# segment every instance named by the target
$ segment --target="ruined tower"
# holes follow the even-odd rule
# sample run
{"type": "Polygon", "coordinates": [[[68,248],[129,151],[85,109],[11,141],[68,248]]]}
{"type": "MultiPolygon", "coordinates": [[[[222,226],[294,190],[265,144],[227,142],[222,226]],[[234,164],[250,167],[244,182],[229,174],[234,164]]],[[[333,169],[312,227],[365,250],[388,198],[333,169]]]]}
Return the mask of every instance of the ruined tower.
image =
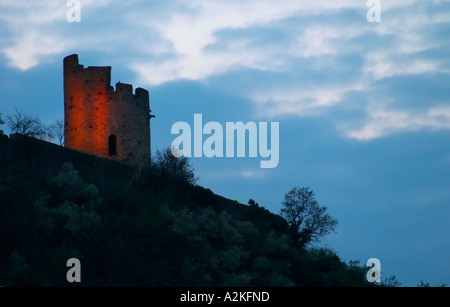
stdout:
{"type": "Polygon", "coordinates": [[[79,64],[78,55],[74,54],[64,58],[64,101],[65,119],[64,134],[66,147],[113,160],[139,168],[150,162],[150,123],[149,94],[147,90],[138,87],[133,95],[132,85],[117,82],[115,90],[110,84],[111,80],[111,67],[86,67],[79,64]]]}

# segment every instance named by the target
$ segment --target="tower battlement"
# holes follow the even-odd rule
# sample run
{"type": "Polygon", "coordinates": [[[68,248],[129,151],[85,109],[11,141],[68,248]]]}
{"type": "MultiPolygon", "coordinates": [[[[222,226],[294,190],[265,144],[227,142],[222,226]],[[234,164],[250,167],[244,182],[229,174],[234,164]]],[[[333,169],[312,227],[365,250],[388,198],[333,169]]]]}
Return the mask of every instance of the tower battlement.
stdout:
{"type": "Polygon", "coordinates": [[[78,55],[74,54],[64,58],[64,98],[65,120],[65,146],[67,147],[132,165],[138,167],[150,162],[150,123],[149,92],[142,88],[137,88],[133,94],[133,85],[117,82],[114,89],[111,85],[111,66],[102,67],[90,66],[86,68],[79,64],[78,55]]]}

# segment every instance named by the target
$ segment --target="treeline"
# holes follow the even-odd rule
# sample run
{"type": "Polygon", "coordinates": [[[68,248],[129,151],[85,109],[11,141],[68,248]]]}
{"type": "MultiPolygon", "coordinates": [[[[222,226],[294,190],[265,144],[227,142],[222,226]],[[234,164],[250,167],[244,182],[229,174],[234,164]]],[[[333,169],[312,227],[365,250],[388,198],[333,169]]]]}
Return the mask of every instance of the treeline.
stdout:
{"type": "MultiPolygon", "coordinates": [[[[312,248],[303,240],[308,239],[304,226],[298,225],[297,232],[286,218],[271,213],[252,200],[248,206],[221,197],[197,185],[192,167],[187,159],[175,159],[168,150],[158,153],[152,166],[147,168],[132,182],[114,178],[103,178],[103,182],[86,182],[71,163],[66,163],[58,173],[45,173],[0,184],[0,285],[5,286],[234,286],[370,286],[365,277],[367,269],[356,262],[345,263],[331,250],[324,248],[312,248]],[[81,263],[81,284],[69,284],[66,279],[68,268],[65,264],[69,258],[78,258],[81,263]]],[[[334,220],[325,214],[329,232],[333,230],[334,220]]],[[[298,191],[308,194],[309,190],[292,190],[291,197],[298,191]]]]}
{"type": "MultiPolygon", "coordinates": [[[[0,113],[0,126],[6,123],[9,129],[11,134],[18,134],[26,136],[32,137],[43,140],[54,142],[60,145],[64,145],[64,120],[55,120],[53,124],[47,125],[43,124],[38,117],[35,117],[25,113],[15,108],[15,112],[13,114],[6,116],[6,121],[2,119],[2,113],[0,113]]],[[[0,129],[0,134],[4,134],[4,131],[0,129]]]]}

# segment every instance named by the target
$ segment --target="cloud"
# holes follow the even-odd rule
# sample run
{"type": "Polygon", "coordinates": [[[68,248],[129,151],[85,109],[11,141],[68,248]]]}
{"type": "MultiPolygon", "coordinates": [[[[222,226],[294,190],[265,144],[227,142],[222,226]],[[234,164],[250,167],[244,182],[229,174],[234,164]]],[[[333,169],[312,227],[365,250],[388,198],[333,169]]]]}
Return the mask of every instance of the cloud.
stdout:
{"type": "MultiPolygon", "coordinates": [[[[205,182],[209,182],[218,180],[233,179],[231,180],[244,179],[248,179],[250,178],[255,180],[258,179],[263,179],[267,177],[267,173],[266,173],[260,169],[254,169],[256,170],[248,169],[242,169],[244,170],[232,171],[228,171],[220,170],[222,171],[214,170],[215,171],[208,170],[204,170],[200,179],[205,182]]],[[[229,158],[230,161],[233,161],[233,158],[229,158]]]]}
{"type": "Polygon", "coordinates": [[[218,76],[224,76],[238,72],[253,72],[254,78],[242,85],[235,81],[229,90],[253,101],[261,118],[288,114],[299,117],[328,115],[337,128],[345,132],[345,136],[361,140],[385,136],[400,130],[413,131],[407,127],[415,125],[418,129],[448,129],[435,114],[434,104],[424,113],[413,113],[399,98],[400,90],[391,89],[390,104],[374,107],[380,97],[377,93],[380,81],[393,79],[402,76],[434,76],[438,78],[449,78],[450,68],[448,53],[450,42],[444,37],[449,30],[449,1],[382,1],[382,23],[369,23],[366,19],[366,1],[357,0],[335,1],[320,0],[316,1],[269,0],[229,1],[208,0],[182,1],[136,1],[119,3],[108,0],[82,0],[82,21],[78,24],[67,22],[65,18],[68,8],[65,1],[53,0],[42,2],[19,1],[0,1],[0,53],[4,55],[10,65],[25,71],[55,56],[61,57],[71,52],[97,52],[108,58],[119,58],[144,86],[155,86],[178,80],[206,81],[218,76]],[[346,100],[355,91],[372,102],[368,105],[362,100],[358,107],[366,116],[351,120],[338,117],[350,102],[346,100]],[[265,79],[272,74],[270,82],[265,79]]]}
{"type": "Polygon", "coordinates": [[[410,59],[409,61],[402,58],[395,57],[396,61],[391,57],[379,53],[375,53],[367,57],[367,62],[364,68],[364,72],[372,75],[377,80],[388,78],[399,75],[412,75],[429,73],[446,72],[440,68],[442,64],[436,60],[432,60],[416,58],[410,59]]]}
{"type": "Polygon", "coordinates": [[[244,171],[240,172],[240,176],[244,178],[264,178],[266,174],[265,173],[260,171],[256,171],[248,170],[249,171],[244,171]]]}
{"type": "MultiPolygon", "coordinates": [[[[44,58],[52,56],[62,53],[74,47],[78,42],[77,36],[73,34],[73,24],[67,22],[66,17],[67,11],[71,8],[66,5],[67,1],[51,0],[42,2],[18,0],[20,1],[4,1],[0,2],[0,26],[3,30],[0,40],[0,53],[3,53],[9,61],[9,64],[22,70],[26,70],[38,65],[44,58]]],[[[82,15],[91,11],[95,11],[109,4],[111,0],[101,0],[99,1],[89,0],[82,1],[82,15]]]]}
{"type": "Polygon", "coordinates": [[[352,130],[347,132],[347,136],[359,140],[369,140],[397,132],[406,131],[415,131],[425,129],[433,130],[450,129],[450,105],[448,104],[430,108],[424,115],[406,111],[385,110],[381,109],[368,111],[369,115],[369,120],[361,129],[352,130]]]}
{"type": "Polygon", "coordinates": [[[347,86],[339,86],[335,85],[327,86],[318,86],[310,88],[304,86],[297,89],[278,90],[278,89],[266,91],[261,90],[251,95],[252,99],[258,103],[261,116],[267,116],[268,110],[270,110],[270,117],[276,117],[280,115],[314,116],[318,116],[322,110],[340,103],[345,95],[350,92],[362,90],[362,84],[351,84],[347,86]]]}
{"type": "Polygon", "coordinates": [[[11,66],[17,67],[22,70],[26,70],[38,64],[41,57],[60,53],[67,49],[67,42],[60,40],[56,37],[52,36],[47,36],[32,30],[31,31],[24,33],[23,36],[14,40],[13,45],[4,49],[4,53],[11,62],[11,66]]]}

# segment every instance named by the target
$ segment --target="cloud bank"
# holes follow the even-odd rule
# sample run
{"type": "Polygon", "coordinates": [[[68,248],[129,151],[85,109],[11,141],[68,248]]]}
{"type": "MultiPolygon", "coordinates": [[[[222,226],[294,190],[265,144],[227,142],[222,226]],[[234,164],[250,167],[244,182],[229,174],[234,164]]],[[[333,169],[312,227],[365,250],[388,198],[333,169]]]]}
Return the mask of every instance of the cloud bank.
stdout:
{"type": "Polygon", "coordinates": [[[394,1],[381,0],[381,23],[370,23],[365,19],[368,8],[365,1],[295,1],[289,0],[211,1],[129,1],[120,4],[110,0],[82,0],[81,23],[69,23],[66,19],[67,7],[65,1],[52,0],[43,2],[1,0],[0,5],[0,51],[10,66],[24,71],[57,57],[59,59],[70,52],[97,52],[106,57],[118,58],[136,77],[142,85],[153,86],[184,79],[202,82],[221,79],[236,72],[246,72],[248,79],[227,79],[229,90],[253,101],[261,118],[279,118],[283,116],[308,117],[326,116],[344,137],[365,141],[401,132],[450,129],[450,102],[448,86],[450,67],[449,61],[450,1],[420,1],[416,0],[394,1]]]}

